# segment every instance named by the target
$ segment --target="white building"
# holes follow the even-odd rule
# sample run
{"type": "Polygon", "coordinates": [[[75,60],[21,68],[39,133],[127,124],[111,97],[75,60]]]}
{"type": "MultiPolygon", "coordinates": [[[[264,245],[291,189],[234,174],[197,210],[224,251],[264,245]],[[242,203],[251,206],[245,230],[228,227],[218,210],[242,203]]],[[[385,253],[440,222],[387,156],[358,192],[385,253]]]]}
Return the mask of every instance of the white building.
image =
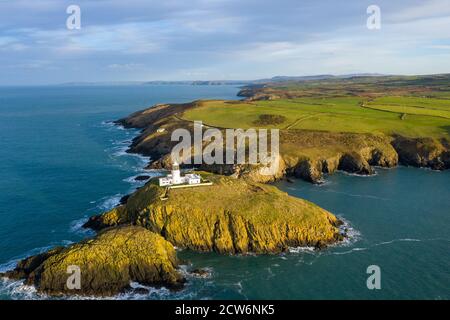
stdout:
{"type": "Polygon", "coordinates": [[[169,174],[165,177],[159,178],[159,185],[162,186],[167,186],[185,184],[193,185],[194,184],[199,184],[201,183],[201,179],[200,175],[191,173],[192,174],[187,174],[183,176],[181,176],[179,166],[176,162],[172,165],[172,169],[171,174],[169,174]]]}

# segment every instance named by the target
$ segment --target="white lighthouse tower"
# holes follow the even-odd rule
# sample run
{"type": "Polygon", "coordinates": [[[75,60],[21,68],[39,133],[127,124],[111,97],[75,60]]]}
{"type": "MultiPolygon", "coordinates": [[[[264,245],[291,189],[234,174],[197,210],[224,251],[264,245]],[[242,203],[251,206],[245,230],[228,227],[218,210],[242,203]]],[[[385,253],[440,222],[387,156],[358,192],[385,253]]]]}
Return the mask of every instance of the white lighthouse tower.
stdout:
{"type": "MultiPolygon", "coordinates": [[[[199,174],[191,173],[187,174],[183,176],[181,175],[179,166],[177,162],[172,163],[172,168],[171,173],[164,177],[159,178],[159,185],[162,186],[168,186],[185,185],[183,184],[190,185],[202,185],[201,181],[201,177],[199,174]]],[[[181,187],[183,186],[179,186],[177,187],[181,187]]]]}
{"type": "Polygon", "coordinates": [[[183,183],[182,179],[181,178],[180,170],[179,166],[177,162],[174,162],[172,165],[172,172],[171,170],[172,176],[172,184],[179,184],[183,183]]]}

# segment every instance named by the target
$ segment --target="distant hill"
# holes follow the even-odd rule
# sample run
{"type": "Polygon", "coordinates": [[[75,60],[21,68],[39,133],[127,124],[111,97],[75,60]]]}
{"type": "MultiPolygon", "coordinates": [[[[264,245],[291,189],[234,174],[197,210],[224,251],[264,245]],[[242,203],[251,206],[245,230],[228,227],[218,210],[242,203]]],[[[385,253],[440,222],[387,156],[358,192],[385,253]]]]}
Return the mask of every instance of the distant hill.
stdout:
{"type": "Polygon", "coordinates": [[[95,86],[128,85],[244,85],[255,85],[269,83],[277,83],[297,81],[305,81],[335,79],[345,79],[357,77],[376,77],[383,76],[382,74],[370,73],[362,73],[358,74],[335,75],[329,74],[316,75],[302,76],[275,76],[270,78],[251,80],[178,80],[168,81],[164,80],[142,81],[130,81],[86,82],[70,82],[59,84],[62,86],[95,86]]]}

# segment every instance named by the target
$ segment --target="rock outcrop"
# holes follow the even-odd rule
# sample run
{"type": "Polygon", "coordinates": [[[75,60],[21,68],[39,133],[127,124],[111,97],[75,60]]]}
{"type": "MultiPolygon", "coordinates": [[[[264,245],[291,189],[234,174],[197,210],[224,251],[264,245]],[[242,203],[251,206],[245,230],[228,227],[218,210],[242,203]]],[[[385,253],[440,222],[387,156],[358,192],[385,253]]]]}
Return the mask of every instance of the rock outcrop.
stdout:
{"type": "Polygon", "coordinates": [[[86,226],[100,228],[130,223],[142,226],[162,236],[177,247],[201,251],[215,251],[221,253],[278,253],[297,246],[312,246],[321,247],[343,239],[338,227],[341,222],[329,212],[307,201],[292,197],[272,186],[257,183],[244,179],[238,179],[204,173],[202,174],[215,183],[211,186],[179,189],[170,189],[167,200],[166,190],[156,185],[153,179],[145,186],[130,196],[126,205],[119,206],[100,216],[92,218],[86,226]]]}
{"type": "Polygon", "coordinates": [[[339,163],[338,169],[351,173],[359,174],[364,175],[368,175],[373,174],[373,169],[361,154],[355,153],[347,153],[342,156],[339,163]]]}
{"type": "Polygon", "coordinates": [[[146,285],[165,286],[175,289],[179,288],[183,285],[184,279],[177,270],[177,260],[176,253],[172,245],[160,236],[144,228],[136,226],[122,226],[122,227],[106,230],[100,233],[94,238],[66,247],[59,247],[38,255],[27,258],[19,262],[14,270],[7,272],[2,276],[13,279],[25,279],[25,284],[35,286],[39,292],[54,295],[61,295],[65,294],[110,296],[128,290],[131,281],[146,285]],[[67,269],[74,265],[80,269],[80,289],[67,288],[67,281],[70,274],[67,269]]]}
{"type": "Polygon", "coordinates": [[[450,156],[450,151],[448,147],[448,141],[442,139],[441,141],[431,138],[407,138],[398,136],[393,140],[392,144],[398,153],[400,162],[405,165],[420,167],[428,167],[437,170],[441,170],[450,168],[449,158],[450,156]]]}
{"type": "Polygon", "coordinates": [[[287,175],[291,175],[310,182],[317,183],[322,182],[324,174],[332,174],[338,170],[364,175],[369,175],[373,173],[373,166],[393,167],[398,164],[398,156],[395,150],[391,144],[391,139],[387,136],[367,134],[338,133],[306,131],[300,130],[290,130],[281,132],[280,138],[281,142],[280,152],[285,162],[285,170],[287,175]]]}

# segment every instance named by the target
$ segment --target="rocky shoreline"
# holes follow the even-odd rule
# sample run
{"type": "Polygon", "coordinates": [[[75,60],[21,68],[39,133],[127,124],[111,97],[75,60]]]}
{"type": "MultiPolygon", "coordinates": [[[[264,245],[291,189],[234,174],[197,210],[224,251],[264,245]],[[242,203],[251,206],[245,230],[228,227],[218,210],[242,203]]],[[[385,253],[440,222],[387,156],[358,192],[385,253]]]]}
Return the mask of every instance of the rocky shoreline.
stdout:
{"type": "Polygon", "coordinates": [[[24,284],[34,286],[38,292],[54,296],[69,295],[80,295],[111,296],[129,290],[131,282],[137,282],[144,285],[163,286],[176,290],[182,288],[185,280],[178,270],[179,263],[173,246],[159,235],[141,227],[133,226],[120,226],[120,227],[104,230],[95,237],[67,247],[58,247],[38,255],[29,257],[19,262],[15,269],[0,275],[10,279],[25,279],[24,284]],[[79,270],[79,287],[75,282],[73,287],[68,286],[68,280],[75,267],[79,270]]]}
{"type": "MultiPolygon", "coordinates": [[[[199,165],[197,169],[220,174],[231,175],[253,179],[253,181],[265,183],[292,176],[314,183],[318,183],[323,180],[324,174],[332,174],[338,170],[361,175],[369,175],[374,173],[373,166],[390,168],[400,165],[430,168],[436,170],[445,170],[450,168],[450,143],[446,139],[422,138],[410,138],[397,135],[390,136],[378,134],[334,133],[319,131],[293,130],[280,130],[280,169],[270,177],[258,173],[259,167],[244,165],[199,165]],[[302,150],[309,151],[302,154],[302,150]]],[[[147,168],[160,169],[169,169],[171,165],[170,152],[176,143],[171,141],[170,136],[174,128],[183,128],[193,133],[193,124],[182,119],[178,116],[182,111],[202,105],[200,100],[188,104],[160,105],[137,112],[115,122],[127,128],[137,128],[143,130],[132,142],[127,152],[148,156],[153,160],[147,168]]]]}
{"type": "MultiPolygon", "coordinates": [[[[176,290],[182,288],[185,280],[179,271],[179,265],[174,246],[197,251],[213,251],[224,254],[270,254],[288,251],[292,247],[312,247],[320,249],[343,240],[346,236],[339,228],[342,222],[331,213],[307,201],[289,196],[268,183],[284,178],[295,177],[314,183],[321,183],[325,174],[332,174],[338,170],[361,175],[370,175],[374,173],[373,166],[390,167],[404,165],[442,170],[450,168],[450,149],[448,140],[427,138],[409,138],[396,135],[390,136],[370,134],[338,133],[298,130],[280,130],[280,163],[278,171],[269,176],[261,173],[261,167],[248,165],[200,165],[196,167],[215,184],[207,189],[200,187],[195,192],[187,189],[171,190],[168,198],[162,195],[166,190],[158,186],[155,179],[151,179],[135,192],[122,198],[117,207],[100,215],[91,217],[84,227],[99,231],[96,237],[65,247],[61,247],[21,260],[15,269],[0,275],[12,279],[25,279],[23,283],[35,286],[38,292],[53,295],[64,295],[68,294],[110,296],[130,289],[130,281],[153,286],[163,286],[176,290]],[[75,291],[67,287],[67,268],[72,265],[79,266],[82,271],[81,287],[75,291]]],[[[115,122],[127,128],[137,128],[143,130],[132,142],[127,152],[140,154],[151,157],[152,161],[147,168],[167,169],[171,167],[170,151],[176,143],[171,141],[170,136],[174,128],[183,128],[193,132],[193,122],[184,120],[179,116],[184,110],[201,105],[202,100],[184,104],[162,104],[133,114],[115,122]]],[[[138,176],[136,181],[146,181],[149,176],[138,176]]]]}
{"type": "MultiPolygon", "coordinates": [[[[0,275],[13,280],[24,280],[24,284],[34,286],[38,293],[54,296],[76,295],[85,296],[111,296],[119,293],[133,291],[130,282],[157,287],[163,286],[172,290],[180,290],[186,281],[179,268],[180,262],[176,256],[175,247],[202,252],[215,252],[223,254],[275,254],[288,251],[293,247],[312,247],[320,250],[345,239],[345,231],[341,230],[342,221],[329,212],[310,202],[290,196],[271,185],[202,172],[202,176],[213,182],[213,186],[171,190],[167,198],[166,190],[158,186],[156,177],[125,198],[122,204],[103,214],[91,217],[82,227],[98,231],[96,237],[65,247],[58,247],[20,261],[15,268],[0,275]],[[74,266],[80,269],[80,287],[75,289],[68,287],[69,268],[74,266]]],[[[203,270],[193,270],[194,275],[205,276],[203,270]]]]}
{"type": "Polygon", "coordinates": [[[342,222],[329,212],[307,201],[292,197],[272,186],[249,181],[244,179],[237,179],[204,172],[201,174],[213,182],[213,186],[199,187],[192,189],[171,189],[167,200],[161,196],[167,191],[160,187],[154,179],[131,195],[126,203],[98,216],[91,217],[84,227],[96,230],[128,224],[142,226],[162,236],[175,246],[196,251],[213,251],[226,254],[245,254],[249,253],[266,254],[285,252],[291,247],[314,247],[319,249],[340,241],[346,236],[338,229],[342,222]]]}

